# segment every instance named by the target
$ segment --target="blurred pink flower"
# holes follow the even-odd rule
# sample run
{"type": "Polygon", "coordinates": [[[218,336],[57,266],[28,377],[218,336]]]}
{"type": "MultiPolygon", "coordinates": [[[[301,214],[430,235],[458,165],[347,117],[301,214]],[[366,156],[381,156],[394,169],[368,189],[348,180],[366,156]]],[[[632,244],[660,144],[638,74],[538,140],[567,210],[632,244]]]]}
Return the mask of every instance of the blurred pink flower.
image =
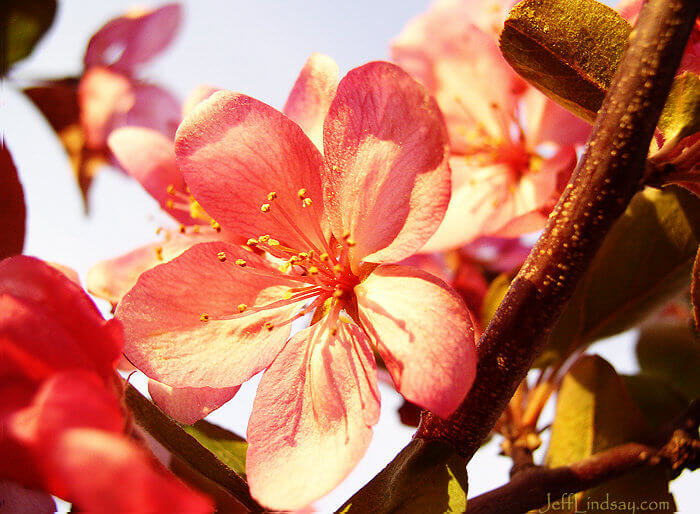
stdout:
{"type": "Polygon", "coordinates": [[[452,178],[452,198],[443,223],[423,251],[434,251],[458,247],[484,235],[513,237],[542,228],[576,162],[575,145],[585,142],[589,127],[524,82],[503,59],[496,42],[507,10],[514,2],[486,0],[437,0],[429,11],[413,20],[392,44],[392,58],[416,78],[423,82],[436,99],[445,116],[450,137],[452,178]]]}
{"type": "MultiPolygon", "coordinates": [[[[123,340],[120,324],[113,320],[105,321],[87,295],[62,272],[36,259],[19,256],[0,261],[0,395],[3,399],[0,407],[0,479],[47,492],[73,503],[80,510],[106,512],[170,512],[183,509],[194,512],[209,512],[214,507],[207,499],[191,490],[163,469],[148,452],[124,435],[127,425],[120,400],[121,382],[113,369],[121,354],[123,340]]],[[[52,502],[35,492],[5,485],[2,498],[11,505],[33,505],[52,511],[52,502]]]]}
{"type": "Polygon", "coordinates": [[[88,150],[107,152],[107,138],[112,131],[121,126],[139,126],[151,128],[171,139],[176,131],[180,116],[179,102],[170,92],[158,86],[141,82],[138,78],[138,68],[167,47],[177,32],[182,16],[180,5],[169,4],[155,10],[128,14],[110,21],[91,38],[84,59],[85,70],[78,85],[78,100],[80,111],[80,121],[85,133],[85,143],[88,150]]]}
{"type": "Polygon", "coordinates": [[[347,475],[367,449],[380,410],[373,347],[380,353],[399,391],[410,400],[445,417],[464,399],[475,374],[475,348],[468,311],[458,295],[440,280],[420,270],[395,264],[421,247],[439,225],[448,203],[450,186],[446,150],[447,137],[442,116],[424,89],[396,66],[377,61],[353,70],[339,83],[323,127],[323,155],[297,124],[273,108],[244,95],[221,91],[199,105],[181,125],[176,140],[177,161],[194,198],[225,228],[245,236],[256,253],[222,242],[200,243],[171,261],[144,273],[118,306],[116,316],[124,323],[129,359],[149,376],[172,387],[235,387],[264,369],[248,428],[247,474],[252,494],[268,508],[299,509],[332,489],[347,475]],[[291,322],[314,310],[312,325],[289,338],[291,322]]]}

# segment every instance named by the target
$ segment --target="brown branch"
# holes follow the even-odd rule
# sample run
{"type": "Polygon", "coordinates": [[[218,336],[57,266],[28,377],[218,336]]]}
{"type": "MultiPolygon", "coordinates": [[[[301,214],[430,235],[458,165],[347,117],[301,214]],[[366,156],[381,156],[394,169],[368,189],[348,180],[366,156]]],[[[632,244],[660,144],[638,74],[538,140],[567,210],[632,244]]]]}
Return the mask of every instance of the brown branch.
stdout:
{"type": "Polygon", "coordinates": [[[645,5],[600,111],[584,153],[546,227],[479,342],[476,380],[465,401],[447,421],[428,412],[424,413],[416,438],[441,439],[452,443],[466,459],[470,459],[491,430],[546,341],[547,336],[613,223],[622,214],[632,197],[640,188],[650,141],[700,5],[696,0],[651,0],[645,5]]]}
{"type": "Polygon", "coordinates": [[[698,437],[698,428],[700,421],[700,400],[696,402],[668,428],[662,429],[655,439],[660,441],[658,446],[634,443],[627,443],[600,453],[569,466],[549,469],[542,467],[530,468],[515,474],[509,483],[503,486],[469,500],[468,509],[469,514],[504,513],[521,513],[540,507],[551,501],[556,501],[569,495],[595,486],[644,466],[666,465],[676,475],[684,468],[695,469],[700,465],[700,441],[698,437]]]}

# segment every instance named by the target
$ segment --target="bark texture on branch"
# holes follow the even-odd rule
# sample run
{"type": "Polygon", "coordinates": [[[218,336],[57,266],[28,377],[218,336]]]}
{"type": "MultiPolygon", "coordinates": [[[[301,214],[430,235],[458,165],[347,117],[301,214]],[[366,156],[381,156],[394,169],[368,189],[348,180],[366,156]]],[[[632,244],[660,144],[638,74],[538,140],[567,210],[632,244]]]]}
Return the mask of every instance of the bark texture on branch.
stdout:
{"type": "Polygon", "coordinates": [[[546,341],[548,334],[612,225],[623,212],[634,194],[640,189],[650,142],[700,5],[697,0],[650,0],[645,5],[600,111],[583,155],[546,227],[479,342],[477,373],[474,386],[461,406],[449,419],[444,420],[428,412],[424,412],[416,437],[445,440],[453,444],[465,459],[470,459],[491,430],[546,341]]]}

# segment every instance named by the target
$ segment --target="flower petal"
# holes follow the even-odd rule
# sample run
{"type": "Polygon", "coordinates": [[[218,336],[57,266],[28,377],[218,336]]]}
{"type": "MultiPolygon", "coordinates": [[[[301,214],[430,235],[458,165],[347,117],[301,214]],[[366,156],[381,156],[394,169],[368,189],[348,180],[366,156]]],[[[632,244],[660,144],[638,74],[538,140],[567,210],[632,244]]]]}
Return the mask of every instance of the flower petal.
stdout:
{"type": "Polygon", "coordinates": [[[529,146],[535,148],[541,143],[551,142],[560,145],[582,146],[586,141],[591,131],[591,125],[571,113],[533,87],[529,87],[527,91],[522,97],[526,115],[527,137],[529,146]]]}
{"type": "Polygon", "coordinates": [[[182,117],[184,118],[190,114],[198,104],[205,100],[221,89],[207,85],[198,85],[192,90],[190,94],[185,100],[182,107],[182,117]]]}
{"type": "Polygon", "coordinates": [[[210,215],[224,227],[245,237],[258,237],[266,233],[286,245],[299,250],[307,250],[312,243],[318,249],[324,248],[325,243],[320,227],[324,216],[320,182],[321,154],[298,125],[271,107],[247,96],[221,90],[200,104],[183,122],[178,131],[176,141],[177,161],[195,198],[210,215]],[[303,188],[313,204],[305,209],[297,193],[303,188]],[[262,204],[271,204],[270,212],[261,212],[262,204]],[[273,201],[267,200],[270,192],[275,192],[278,197],[273,201]]]}
{"type": "Polygon", "coordinates": [[[123,323],[126,343],[125,353],[131,362],[150,377],[173,387],[202,387],[225,388],[239,385],[270,364],[289,335],[289,325],[279,326],[293,316],[299,305],[282,302],[280,306],[254,313],[253,307],[280,301],[287,290],[298,283],[287,280],[261,257],[240,247],[221,242],[199,243],[175,259],[143,273],[134,287],[121,301],[115,315],[123,323]],[[244,303],[249,309],[240,315],[237,307],[244,303]],[[245,268],[235,264],[239,258],[247,263],[245,268]],[[272,323],[274,330],[265,329],[265,323],[272,323]],[[219,253],[226,257],[223,263],[218,257],[219,253]]]}
{"type": "MultiPolygon", "coordinates": [[[[118,323],[104,320],[93,302],[82,289],[61,272],[37,259],[24,256],[17,256],[0,261],[0,298],[5,297],[21,307],[22,315],[14,316],[6,310],[0,310],[0,326],[3,331],[15,328],[14,337],[17,344],[37,348],[29,352],[35,356],[56,355],[61,352],[70,360],[90,361],[88,366],[106,379],[113,374],[114,366],[121,353],[122,345],[121,329],[118,323]],[[68,346],[61,348],[59,340],[77,350],[68,352],[68,346]]],[[[48,367],[56,370],[62,368],[54,363],[48,367]]]]}
{"type": "Polygon", "coordinates": [[[298,333],[290,340],[261,379],[248,426],[247,476],[253,496],[264,505],[275,510],[293,510],[302,508],[332,489],[346,476],[366,451],[372,435],[371,426],[377,422],[379,411],[379,395],[376,383],[376,365],[367,340],[357,326],[340,323],[336,337],[331,336],[329,324],[321,322],[298,333]]]}
{"type": "Polygon", "coordinates": [[[128,113],[126,120],[122,125],[147,127],[157,131],[167,137],[171,142],[174,138],[176,131],[181,121],[181,108],[179,100],[169,91],[157,85],[140,83],[135,83],[134,88],[135,101],[133,107],[128,113]]]}
{"type": "Polygon", "coordinates": [[[422,246],[437,228],[446,210],[450,192],[450,173],[447,164],[447,136],[442,117],[435,102],[419,84],[397,66],[384,62],[374,62],[352,70],[340,83],[324,125],[324,151],[328,164],[324,173],[324,193],[333,232],[339,240],[347,230],[356,243],[351,254],[354,269],[363,260],[374,262],[395,261],[407,257],[422,246]]]}
{"type": "Polygon", "coordinates": [[[126,15],[110,21],[96,33],[92,37],[89,42],[84,60],[85,67],[100,66],[108,66],[123,73],[132,74],[135,67],[149,60],[168,46],[178,30],[182,17],[182,8],[177,4],[169,4],[152,11],[136,15],[126,15]]]}
{"type": "Polygon", "coordinates": [[[89,292],[94,295],[107,300],[115,306],[122,298],[136,283],[139,276],[147,270],[175,258],[189,248],[199,243],[220,240],[219,233],[204,233],[168,234],[165,241],[150,244],[113,259],[102,261],[96,264],[89,269],[87,277],[87,287],[89,292]]]}
{"type": "Polygon", "coordinates": [[[186,185],[183,177],[175,162],[174,142],[153,129],[132,126],[118,129],[112,132],[107,140],[110,149],[126,172],[137,180],[152,197],[157,200],[161,207],[180,222],[189,225],[193,220],[186,211],[168,208],[168,201],[173,199],[172,195],[167,193],[169,186],[181,194],[186,194],[186,185]]]}
{"type": "Polygon", "coordinates": [[[23,189],[13,160],[4,140],[4,136],[0,135],[0,224],[3,228],[0,238],[0,259],[21,253],[24,245],[26,221],[26,208],[23,189]]]}
{"type": "Polygon", "coordinates": [[[303,130],[319,149],[323,153],[323,124],[338,85],[338,66],[330,57],[317,53],[313,53],[306,62],[295,83],[284,107],[283,112],[291,119],[301,126],[303,130]]]}
{"type": "Polygon", "coordinates": [[[174,419],[185,424],[192,424],[203,418],[229,401],[238,392],[239,387],[224,388],[218,389],[208,387],[200,388],[173,388],[157,381],[150,379],[148,385],[148,391],[156,405],[174,419]]]}
{"type": "Polygon", "coordinates": [[[214,507],[209,499],[187,487],[172,475],[166,473],[153,458],[123,436],[87,428],[67,430],[56,443],[52,451],[47,457],[66,487],[67,497],[83,511],[104,512],[212,512],[214,507]]]}
{"type": "Polygon", "coordinates": [[[463,400],[470,388],[475,375],[476,355],[473,330],[468,311],[461,298],[442,281],[418,269],[395,265],[382,265],[373,271],[355,290],[357,296],[360,320],[382,357],[399,391],[406,399],[443,417],[449,416],[463,400]]]}

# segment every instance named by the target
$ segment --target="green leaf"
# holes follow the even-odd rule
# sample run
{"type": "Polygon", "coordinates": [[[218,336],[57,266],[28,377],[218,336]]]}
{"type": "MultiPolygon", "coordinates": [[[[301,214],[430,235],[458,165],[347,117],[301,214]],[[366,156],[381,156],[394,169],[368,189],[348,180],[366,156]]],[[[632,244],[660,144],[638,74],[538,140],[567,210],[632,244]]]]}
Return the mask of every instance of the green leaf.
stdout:
{"type": "MultiPolygon", "coordinates": [[[[552,428],[550,443],[545,459],[546,464],[552,467],[569,465],[603,451],[624,443],[641,440],[648,435],[649,429],[643,416],[634,404],[623,381],[608,362],[597,356],[585,356],[574,365],[564,378],[559,392],[555,417],[552,428]]],[[[642,501],[667,501],[669,508],[659,512],[673,512],[673,498],[668,492],[668,479],[665,469],[658,467],[637,470],[577,495],[577,511],[594,512],[610,512],[610,502],[634,502],[637,506],[642,501]],[[603,502],[608,500],[607,507],[603,502]]]]}
{"type": "Polygon", "coordinates": [[[26,208],[23,189],[19,179],[17,171],[11,155],[5,144],[4,139],[0,133],[0,226],[2,230],[0,234],[0,260],[13,255],[20,254],[24,246],[26,217],[26,208]]]}
{"type": "Polygon", "coordinates": [[[658,123],[657,127],[667,141],[677,141],[700,130],[700,77],[694,73],[687,71],[675,78],[672,87],[658,123]]]}
{"type": "Polygon", "coordinates": [[[55,16],[57,5],[56,0],[3,0],[0,10],[0,76],[4,76],[12,65],[30,55],[35,46],[52,24],[55,16]]]}
{"type": "Polygon", "coordinates": [[[631,328],[689,286],[691,269],[700,238],[700,199],[680,188],[668,187],[664,191],[648,188],[634,197],[627,210],[614,225],[579,283],[573,296],[551,333],[545,350],[535,364],[544,366],[565,358],[573,351],[601,338],[610,336],[631,328]]]}
{"type": "Polygon", "coordinates": [[[637,357],[641,370],[648,375],[665,380],[690,400],[700,397],[700,342],[690,327],[686,325],[679,324],[648,327],[642,330],[636,348],[637,357]]]}
{"type": "MultiPolygon", "coordinates": [[[[202,475],[217,484],[229,493],[246,507],[254,512],[262,512],[262,508],[250,495],[247,483],[244,478],[237,473],[195,437],[191,435],[179,424],[164,413],[154,404],[143,396],[132,386],[127,383],[124,396],[125,402],[133,415],[135,421],[168,450],[202,475]]],[[[210,439],[217,439],[212,434],[217,432],[206,426],[207,437],[202,436],[203,430],[195,429],[203,439],[208,439],[206,444],[213,444],[210,439]]]]}
{"type": "Polygon", "coordinates": [[[632,27],[616,11],[594,0],[524,0],[516,5],[509,14],[500,37],[500,47],[505,58],[518,73],[549,97],[586,121],[593,122],[627,44],[632,27]]]}
{"type": "Polygon", "coordinates": [[[375,514],[399,512],[407,514],[415,513],[420,514],[465,512],[467,501],[467,482],[466,465],[464,461],[449,444],[441,441],[427,441],[414,438],[397,456],[391,463],[343,505],[339,511],[341,514],[371,512],[375,514]]]}
{"type": "Polygon", "coordinates": [[[641,374],[622,377],[633,401],[642,413],[653,433],[673,420],[685,410],[689,403],[687,399],[666,381],[652,376],[641,374]]]}
{"type": "Polygon", "coordinates": [[[506,294],[511,282],[512,277],[508,273],[503,273],[495,278],[490,284],[483,301],[481,315],[482,325],[486,327],[494,315],[506,294]]]}
{"type": "Polygon", "coordinates": [[[225,464],[232,469],[238,474],[245,477],[245,470],[247,446],[247,441],[236,434],[216,425],[210,423],[201,419],[193,425],[182,425],[183,430],[196,439],[199,443],[210,451],[215,455],[225,464]]]}

